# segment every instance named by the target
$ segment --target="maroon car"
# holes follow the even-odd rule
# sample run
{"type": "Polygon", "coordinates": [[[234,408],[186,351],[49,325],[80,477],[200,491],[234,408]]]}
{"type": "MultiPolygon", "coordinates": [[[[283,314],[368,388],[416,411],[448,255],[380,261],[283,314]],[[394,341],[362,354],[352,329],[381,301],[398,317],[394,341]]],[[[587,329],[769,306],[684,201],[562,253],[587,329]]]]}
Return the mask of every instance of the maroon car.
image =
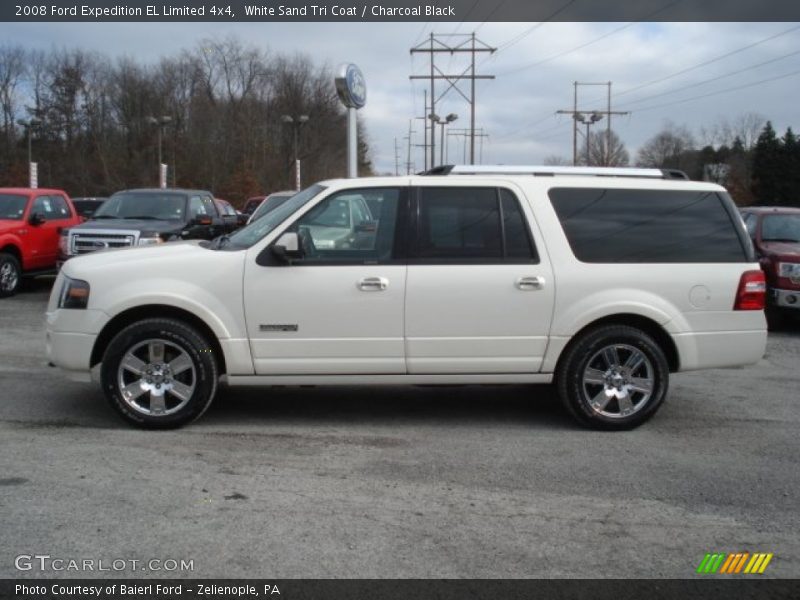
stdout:
{"type": "Polygon", "coordinates": [[[741,210],[749,234],[753,241],[759,262],[766,275],[768,287],[768,313],[778,318],[788,315],[800,317],[800,208],[780,207],[748,207],[741,210]]]}

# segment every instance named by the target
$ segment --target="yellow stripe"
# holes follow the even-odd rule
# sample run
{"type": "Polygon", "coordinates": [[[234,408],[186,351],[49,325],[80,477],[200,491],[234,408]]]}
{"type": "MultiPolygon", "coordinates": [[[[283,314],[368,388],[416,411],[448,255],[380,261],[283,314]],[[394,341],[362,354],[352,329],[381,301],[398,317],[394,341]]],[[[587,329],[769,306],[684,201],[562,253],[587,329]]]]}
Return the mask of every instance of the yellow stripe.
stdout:
{"type": "Polygon", "coordinates": [[[751,569],[751,573],[757,573],[760,566],[766,556],[766,554],[762,553],[760,553],[755,556],[757,556],[757,560],[756,562],[751,569]]]}
{"type": "Polygon", "coordinates": [[[761,555],[758,553],[752,555],[752,557],[749,562],[744,571],[745,575],[751,573],[751,571],[754,565],[757,561],[761,555]]]}
{"type": "Polygon", "coordinates": [[[735,555],[733,554],[729,554],[718,573],[722,574],[726,573],[729,566],[735,557],[735,555]]]}
{"type": "Polygon", "coordinates": [[[742,569],[745,563],[747,558],[749,557],[749,553],[745,552],[746,553],[743,553],[741,558],[736,567],[735,571],[732,571],[738,574],[742,569]]]}
{"type": "Polygon", "coordinates": [[[760,574],[762,574],[773,557],[773,553],[768,553],[770,554],[767,554],[763,563],[762,563],[758,572],[760,574]]]}

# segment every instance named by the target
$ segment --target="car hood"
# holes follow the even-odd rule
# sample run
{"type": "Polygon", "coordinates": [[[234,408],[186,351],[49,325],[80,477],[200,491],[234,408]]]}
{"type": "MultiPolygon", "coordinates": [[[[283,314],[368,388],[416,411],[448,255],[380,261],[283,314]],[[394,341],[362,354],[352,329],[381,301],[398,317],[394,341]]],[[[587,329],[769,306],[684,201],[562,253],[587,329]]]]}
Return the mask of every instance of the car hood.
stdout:
{"type": "Polygon", "coordinates": [[[76,226],[69,228],[74,231],[95,230],[126,230],[145,231],[157,233],[166,233],[184,230],[185,225],[182,221],[170,220],[126,219],[100,219],[98,220],[90,220],[76,226]]]}
{"type": "Polygon", "coordinates": [[[134,263],[143,265],[153,263],[163,264],[169,262],[175,262],[196,261],[200,264],[211,255],[217,253],[202,247],[199,240],[168,242],[162,244],[147,246],[138,246],[98,251],[76,256],[65,262],[62,268],[66,275],[74,277],[74,273],[90,272],[119,269],[134,263]]]}
{"type": "Polygon", "coordinates": [[[778,258],[785,258],[789,260],[796,260],[800,259],[800,243],[782,242],[761,242],[761,252],[766,255],[778,258]]]}

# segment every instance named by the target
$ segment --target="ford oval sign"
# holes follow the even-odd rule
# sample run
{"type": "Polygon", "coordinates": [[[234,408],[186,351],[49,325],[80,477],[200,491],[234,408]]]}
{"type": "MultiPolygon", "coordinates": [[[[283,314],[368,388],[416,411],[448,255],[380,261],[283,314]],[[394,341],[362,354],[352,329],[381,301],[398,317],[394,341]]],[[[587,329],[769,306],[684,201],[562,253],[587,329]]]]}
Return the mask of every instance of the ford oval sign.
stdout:
{"type": "Polygon", "coordinates": [[[341,101],[346,107],[360,109],[366,104],[366,85],[364,77],[359,68],[353,64],[344,64],[339,67],[338,74],[335,81],[337,92],[341,101]]]}

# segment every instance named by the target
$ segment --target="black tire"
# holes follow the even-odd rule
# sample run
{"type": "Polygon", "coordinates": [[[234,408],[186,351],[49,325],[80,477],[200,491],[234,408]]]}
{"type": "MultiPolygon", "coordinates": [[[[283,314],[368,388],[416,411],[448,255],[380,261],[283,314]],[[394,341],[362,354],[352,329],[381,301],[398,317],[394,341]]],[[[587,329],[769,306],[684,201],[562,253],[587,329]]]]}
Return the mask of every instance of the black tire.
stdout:
{"type": "Polygon", "coordinates": [[[5,253],[0,253],[0,298],[11,297],[19,290],[22,278],[21,265],[14,255],[5,253]]]}
{"type": "Polygon", "coordinates": [[[669,384],[669,366],[663,351],[654,339],[639,329],[623,325],[605,325],[589,330],[569,345],[556,370],[556,383],[559,396],[567,411],[582,425],[603,430],[624,430],[636,427],[654,415],[666,398],[669,384]],[[609,365],[615,362],[618,366],[617,370],[609,365]],[[649,395],[640,389],[650,389],[649,395]],[[608,360],[609,356],[618,360],[608,360]]]}
{"type": "Polygon", "coordinates": [[[218,379],[218,366],[213,350],[205,337],[193,327],[179,320],[166,318],[151,318],[131,324],[115,336],[106,349],[101,366],[101,382],[104,393],[111,406],[129,423],[139,427],[151,429],[169,429],[181,427],[200,417],[210,405],[215,395],[218,379]],[[176,373],[163,365],[174,366],[176,373]],[[122,368],[123,358],[129,367],[122,368]],[[138,370],[131,370],[130,365],[134,366],[138,370]]]}

